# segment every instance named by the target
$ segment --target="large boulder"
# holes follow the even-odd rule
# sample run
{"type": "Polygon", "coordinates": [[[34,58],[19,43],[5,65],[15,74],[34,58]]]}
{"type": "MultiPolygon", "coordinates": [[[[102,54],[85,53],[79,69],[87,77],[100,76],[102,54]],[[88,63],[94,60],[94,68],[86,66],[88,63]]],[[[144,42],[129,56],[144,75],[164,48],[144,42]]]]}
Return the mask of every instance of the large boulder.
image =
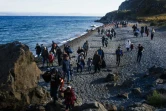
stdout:
{"type": "Polygon", "coordinates": [[[91,102],[89,103],[85,103],[82,105],[74,108],[73,111],[107,111],[107,109],[105,109],[105,108],[101,103],[97,102],[91,102]]]}
{"type": "Polygon", "coordinates": [[[0,53],[1,51],[0,58],[0,84],[0,109],[4,109],[6,108],[14,110],[14,109],[17,110],[25,105],[33,103],[37,103],[39,104],[45,100],[46,100],[48,95],[47,91],[46,91],[39,87],[37,85],[41,72],[38,68],[34,60],[33,54],[30,52],[29,47],[21,43],[16,41],[16,42],[9,43],[4,45],[0,45],[0,53]]]}
{"type": "Polygon", "coordinates": [[[143,103],[137,103],[135,104],[130,106],[125,110],[128,111],[155,111],[155,108],[154,107],[147,104],[143,104],[145,103],[141,104],[143,103]]]}

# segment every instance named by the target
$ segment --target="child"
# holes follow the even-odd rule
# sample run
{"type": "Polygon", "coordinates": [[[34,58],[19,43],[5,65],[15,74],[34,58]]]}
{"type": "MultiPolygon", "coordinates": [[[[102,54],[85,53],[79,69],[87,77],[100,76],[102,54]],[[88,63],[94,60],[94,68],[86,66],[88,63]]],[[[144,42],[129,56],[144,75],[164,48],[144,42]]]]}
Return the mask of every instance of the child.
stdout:
{"type": "Polygon", "coordinates": [[[131,51],[132,51],[134,47],[133,43],[131,43],[130,47],[131,51]]]}
{"type": "Polygon", "coordinates": [[[49,59],[48,57],[49,61],[49,66],[53,65],[51,66],[53,66],[54,56],[50,50],[49,55],[49,59]]]}
{"type": "Polygon", "coordinates": [[[92,64],[92,58],[88,58],[87,64],[89,73],[91,72],[92,64]]]}

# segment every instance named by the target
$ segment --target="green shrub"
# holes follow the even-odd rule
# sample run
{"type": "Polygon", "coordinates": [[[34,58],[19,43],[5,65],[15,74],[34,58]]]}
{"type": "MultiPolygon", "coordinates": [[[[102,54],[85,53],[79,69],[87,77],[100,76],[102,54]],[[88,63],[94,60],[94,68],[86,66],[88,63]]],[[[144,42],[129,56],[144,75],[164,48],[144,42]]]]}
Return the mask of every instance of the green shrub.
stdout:
{"type": "Polygon", "coordinates": [[[154,106],[157,107],[163,107],[166,103],[166,99],[165,95],[161,94],[155,90],[154,90],[152,95],[148,96],[148,98],[147,99],[149,104],[154,106]]]}

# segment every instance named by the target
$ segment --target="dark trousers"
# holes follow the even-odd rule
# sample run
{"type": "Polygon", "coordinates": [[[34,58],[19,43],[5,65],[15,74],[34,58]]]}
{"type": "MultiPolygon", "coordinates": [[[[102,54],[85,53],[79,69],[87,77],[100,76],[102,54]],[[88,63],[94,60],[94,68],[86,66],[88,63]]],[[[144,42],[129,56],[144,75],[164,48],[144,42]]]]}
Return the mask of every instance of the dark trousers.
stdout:
{"type": "Polygon", "coordinates": [[[81,65],[77,63],[77,73],[80,68],[81,70],[82,73],[83,66],[81,66],[81,65]]]}
{"type": "Polygon", "coordinates": [[[62,60],[59,56],[58,58],[58,65],[61,66],[62,62],[62,60]]]}
{"type": "Polygon", "coordinates": [[[127,49],[128,52],[129,50],[129,48],[125,48],[127,49]]]}
{"type": "Polygon", "coordinates": [[[66,104],[66,110],[68,110],[69,108],[69,110],[73,108],[75,106],[71,104],[66,104]]]}
{"type": "Polygon", "coordinates": [[[151,40],[153,40],[154,34],[151,34],[151,40]]]}
{"type": "Polygon", "coordinates": [[[51,98],[52,96],[53,98],[54,103],[58,100],[58,96],[59,86],[55,86],[57,87],[53,86],[55,87],[51,86],[50,91],[51,98]]]}
{"type": "Polygon", "coordinates": [[[102,42],[103,48],[104,46],[104,42],[102,42]]]}
{"type": "Polygon", "coordinates": [[[99,64],[95,64],[94,67],[95,73],[96,73],[98,69],[100,72],[100,65],[99,64]]]}
{"type": "Polygon", "coordinates": [[[106,48],[107,47],[107,43],[105,43],[106,48]]]}
{"type": "Polygon", "coordinates": [[[138,52],[137,58],[137,62],[140,62],[142,57],[142,52],[140,52],[139,54],[138,52]]]}
{"type": "Polygon", "coordinates": [[[116,61],[117,61],[116,63],[119,67],[120,63],[120,55],[117,55],[116,57],[116,61]]]}

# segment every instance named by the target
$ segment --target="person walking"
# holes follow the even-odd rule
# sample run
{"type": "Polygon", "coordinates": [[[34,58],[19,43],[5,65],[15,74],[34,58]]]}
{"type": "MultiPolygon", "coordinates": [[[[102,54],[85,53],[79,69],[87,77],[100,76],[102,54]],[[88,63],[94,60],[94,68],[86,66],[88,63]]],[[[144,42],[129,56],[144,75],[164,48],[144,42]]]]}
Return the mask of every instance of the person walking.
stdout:
{"type": "Polygon", "coordinates": [[[107,48],[108,42],[108,38],[105,38],[105,45],[107,48]]]}
{"type": "Polygon", "coordinates": [[[129,38],[126,43],[126,47],[127,51],[129,51],[131,44],[131,42],[129,38]]]}
{"type": "Polygon", "coordinates": [[[77,62],[77,73],[80,68],[81,72],[80,70],[81,73],[85,64],[84,60],[84,56],[83,53],[81,53],[78,55],[77,62]]]}
{"type": "Polygon", "coordinates": [[[94,69],[94,73],[98,72],[97,71],[97,69],[100,73],[100,70],[101,58],[98,54],[98,51],[96,51],[93,57],[93,61],[94,69]]]}
{"type": "Polygon", "coordinates": [[[87,64],[88,68],[88,71],[90,74],[92,66],[93,62],[92,58],[88,58],[87,64]]]}
{"type": "Polygon", "coordinates": [[[64,102],[66,106],[65,111],[67,111],[72,110],[72,109],[74,106],[74,102],[76,101],[76,97],[73,89],[71,86],[67,86],[66,90],[64,92],[64,96],[65,102],[64,102]]]}
{"type": "Polygon", "coordinates": [[[151,40],[153,40],[154,35],[155,31],[153,27],[151,33],[151,40]]]}
{"type": "Polygon", "coordinates": [[[64,72],[66,78],[67,75],[67,82],[69,85],[70,81],[70,63],[69,56],[65,56],[67,57],[64,57],[62,69],[64,72]]]}
{"type": "Polygon", "coordinates": [[[120,63],[120,59],[122,55],[123,57],[123,52],[120,48],[120,46],[119,46],[115,53],[116,53],[116,63],[119,67],[120,63]]]}
{"type": "Polygon", "coordinates": [[[140,44],[139,43],[138,48],[137,61],[138,62],[140,63],[142,57],[142,53],[144,49],[144,47],[140,44]]]}
{"type": "Polygon", "coordinates": [[[104,48],[105,42],[105,36],[103,36],[102,39],[102,44],[104,48]]]}

